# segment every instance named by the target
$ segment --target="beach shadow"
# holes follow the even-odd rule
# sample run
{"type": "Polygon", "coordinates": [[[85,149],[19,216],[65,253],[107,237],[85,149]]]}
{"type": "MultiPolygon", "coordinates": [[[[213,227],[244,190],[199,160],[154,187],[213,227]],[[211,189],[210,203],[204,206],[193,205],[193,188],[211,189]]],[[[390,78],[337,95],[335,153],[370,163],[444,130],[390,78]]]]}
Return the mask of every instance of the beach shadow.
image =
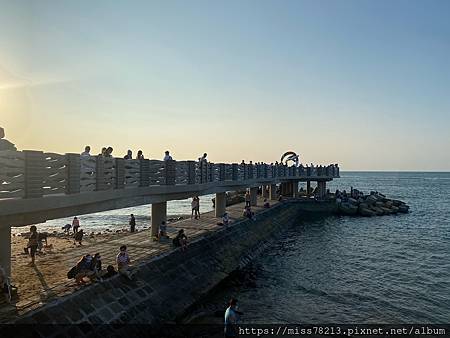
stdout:
{"type": "Polygon", "coordinates": [[[37,267],[38,266],[33,266],[33,270],[34,270],[43,288],[44,292],[42,293],[41,294],[41,299],[44,298],[44,299],[48,298],[52,295],[53,291],[51,289],[48,285],[45,279],[43,274],[41,272],[37,267]]]}

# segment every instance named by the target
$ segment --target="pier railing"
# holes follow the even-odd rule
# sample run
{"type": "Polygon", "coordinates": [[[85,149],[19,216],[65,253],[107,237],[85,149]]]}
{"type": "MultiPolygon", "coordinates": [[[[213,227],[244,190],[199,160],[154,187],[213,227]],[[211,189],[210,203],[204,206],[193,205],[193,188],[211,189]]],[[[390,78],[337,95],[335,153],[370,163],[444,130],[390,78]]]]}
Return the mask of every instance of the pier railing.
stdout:
{"type": "Polygon", "coordinates": [[[77,154],[60,154],[24,150],[26,151],[0,151],[0,198],[36,198],[54,194],[80,194],[88,192],[155,186],[172,185],[187,185],[226,181],[249,182],[257,180],[264,181],[273,181],[277,179],[331,179],[339,176],[339,168],[336,164],[325,166],[290,166],[278,164],[255,163],[257,164],[219,163],[192,161],[164,161],[143,159],[139,160],[97,156],[84,156],[77,154]]]}

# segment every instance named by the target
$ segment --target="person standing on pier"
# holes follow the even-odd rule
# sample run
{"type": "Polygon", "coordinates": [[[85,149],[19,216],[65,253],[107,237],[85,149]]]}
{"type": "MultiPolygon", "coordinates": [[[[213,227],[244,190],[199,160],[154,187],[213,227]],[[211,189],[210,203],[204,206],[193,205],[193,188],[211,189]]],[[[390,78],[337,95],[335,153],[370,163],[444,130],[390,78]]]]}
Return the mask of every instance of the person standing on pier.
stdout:
{"type": "Polygon", "coordinates": [[[90,146],[86,146],[84,152],[81,153],[81,157],[86,158],[91,156],[90,154],[90,150],[91,150],[90,146]]]}
{"type": "Polygon", "coordinates": [[[142,150],[138,150],[136,159],[141,160],[145,159],[144,158],[142,150]]]}
{"type": "Polygon", "coordinates": [[[132,158],[132,151],[130,150],[128,150],[126,155],[124,157],[125,160],[131,160],[132,158]]]}
{"type": "Polygon", "coordinates": [[[163,159],[163,161],[166,161],[173,160],[172,157],[172,155],[171,157],[169,151],[165,151],[165,155],[163,159]]]}
{"type": "Polygon", "coordinates": [[[4,130],[1,126],[0,128],[0,151],[4,151],[7,150],[11,151],[15,151],[17,150],[14,144],[9,141],[5,139],[4,140],[5,134],[4,130]]]}
{"type": "Polygon", "coordinates": [[[113,148],[110,146],[106,149],[105,157],[112,157],[113,148]]]}
{"type": "Polygon", "coordinates": [[[131,233],[135,232],[136,222],[134,215],[135,214],[131,214],[130,217],[129,226],[130,224],[130,231],[131,233]]]}

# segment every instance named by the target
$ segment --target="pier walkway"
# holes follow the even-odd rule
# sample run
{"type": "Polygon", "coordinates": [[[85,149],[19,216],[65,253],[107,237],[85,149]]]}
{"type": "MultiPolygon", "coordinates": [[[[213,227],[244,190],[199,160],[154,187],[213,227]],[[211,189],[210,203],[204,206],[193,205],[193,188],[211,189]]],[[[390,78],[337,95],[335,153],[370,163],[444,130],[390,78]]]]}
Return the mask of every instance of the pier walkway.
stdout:
{"type": "Polygon", "coordinates": [[[199,159],[198,161],[163,161],[143,159],[137,160],[85,154],[59,154],[28,150],[20,151],[5,150],[0,152],[0,265],[5,269],[7,276],[11,275],[11,227],[41,223],[49,220],[141,205],[151,204],[152,235],[157,235],[161,221],[167,219],[167,201],[178,200],[215,193],[216,197],[215,217],[221,217],[226,209],[226,192],[249,189],[251,197],[251,205],[255,206],[258,188],[263,190],[263,196],[275,201],[279,190],[284,197],[294,197],[298,194],[298,182],[306,182],[308,194],[310,192],[311,182],[317,182],[316,197],[320,198],[326,195],[326,182],[339,177],[339,168],[337,164],[313,166],[289,166],[285,164],[247,163],[214,163],[199,159]]]}
{"type": "MultiPolygon", "coordinates": [[[[135,233],[119,234],[116,238],[95,242],[86,241],[84,246],[71,247],[60,251],[47,253],[46,255],[36,257],[36,267],[28,266],[29,258],[25,256],[15,261],[12,267],[12,278],[18,289],[18,301],[10,306],[0,306],[0,323],[32,310],[52,300],[72,293],[87,286],[76,286],[74,280],[67,280],[67,273],[85,253],[93,254],[99,252],[102,257],[102,264],[105,269],[108,264],[116,266],[115,259],[121,245],[127,245],[133,265],[153,257],[160,255],[173,249],[171,240],[164,243],[152,241],[150,229],[135,233]]],[[[185,219],[168,224],[168,234],[172,239],[179,229],[184,229],[190,241],[223,227],[217,225],[218,220],[213,211],[201,215],[200,219],[185,219]]],[[[243,218],[244,202],[226,207],[232,223],[243,218]]],[[[257,215],[262,209],[263,202],[262,197],[258,196],[257,205],[251,208],[257,215]]],[[[271,200],[272,206],[280,202],[271,200]]],[[[53,238],[49,238],[50,245],[53,238]]]]}

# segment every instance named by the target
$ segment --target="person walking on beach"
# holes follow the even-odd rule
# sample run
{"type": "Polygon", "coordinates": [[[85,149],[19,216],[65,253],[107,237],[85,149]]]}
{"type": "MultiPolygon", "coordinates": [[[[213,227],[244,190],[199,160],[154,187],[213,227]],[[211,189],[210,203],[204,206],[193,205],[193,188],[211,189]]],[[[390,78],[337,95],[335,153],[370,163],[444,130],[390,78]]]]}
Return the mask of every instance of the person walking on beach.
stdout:
{"type": "Polygon", "coordinates": [[[200,210],[199,212],[200,206],[200,201],[198,196],[194,197],[196,198],[196,206],[195,215],[195,219],[200,219],[200,210]]]}
{"type": "Polygon", "coordinates": [[[72,222],[73,234],[75,235],[77,233],[80,226],[80,223],[78,218],[76,217],[75,216],[72,222]]]}
{"type": "Polygon", "coordinates": [[[37,227],[33,225],[33,226],[30,227],[30,235],[29,240],[27,246],[27,252],[29,248],[31,258],[31,262],[30,265],[33,266],[35,265],[35,258],[36,252],[38,248],[38,244],[39,235],[37,231],[37,227]]]}
{"type": "Polygon", "coordinates": [[[90,150],[91,150],[90,146],[86,146],[84,152],[81,153],[81,157],[85,157],[84,158],[92,156],[90,154],[90,150]]]}
{"type": "Polygon", "coordinates": [[[126,155],[124,157],[125,160],[131,160],[132,158],[132,151],[130,150],[128,150],[126,155]]]}
{"type": "Polygon", "coordinates": [[[163,161],[166,161],[173,160],[171,155],[170,155],[169,151],[165,151],[165,155],[163,159],[163,161]]]}
{"type": "Polygon", "coordinates": [[[195,219],[197,219],[196,213],[197,207],[197,201],[196,197],[193,197],[191,203],[191,220],[194,216],[195,213],[195,219]]]}
{"type": "Polygon", "coordinates": [[[245,194],[245,205],[246,207],[250,207],[251,198],[250,194],[251,193],[247,190],[245,194]]]}
{"type": "Polygon", "coordinates": [[[129,223],[130,227],[130,231],[131,233],[135,232],[136,222],[134,215],[135,214],[131,214],[130,217],[129,223]]]}
{"type": "Polygon", "coordinates": [[[229,305],[225,312],[224,321],[224,331],[225,337],[236,337],[238,333],[237,330],[236,326],[238,323],[240,318],[238,317],[243,314],[242,313],[236,310],[238,309],[237,303],[237,299],[233,298],[231,298],[229,302],[229,305]]]}
{"type": "Polygon", "coordinates": [[[122,245],[118,254],[116,258],[117,265],[119,273],[124,276],[131,280],[132,278],[131,272],[129,270],[130,258],[128,254],[126,245],[122,245]]]}
{"type": "Polygon", "coordinates": [[[145,159],[144,158],[142,150],[138,150],[136,159],[141,160],[145,159]]]}

